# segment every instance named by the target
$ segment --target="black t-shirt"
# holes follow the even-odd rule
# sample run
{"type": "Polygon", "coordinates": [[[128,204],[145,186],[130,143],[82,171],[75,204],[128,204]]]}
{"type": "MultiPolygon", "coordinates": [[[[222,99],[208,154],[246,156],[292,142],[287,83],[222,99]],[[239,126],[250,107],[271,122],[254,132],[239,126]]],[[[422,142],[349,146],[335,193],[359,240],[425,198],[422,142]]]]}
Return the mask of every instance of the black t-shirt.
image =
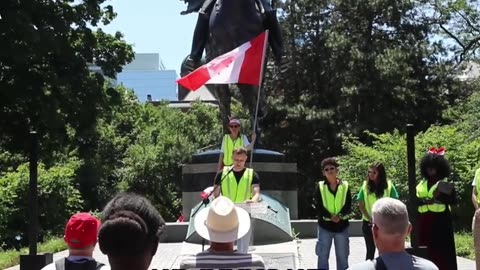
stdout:
{"type": "MultiPolygon", "coordinates": [[[[320,227],[331,232],[340,232],[346,229],[349,225],[348,219],[343,220],[343,219],[336,223],[332,221],[328,221],[323,219],[323,217],[327,218],[331,218],[332,215],[330,214],[323,204],[323,201],[319,189],[319,183],[317,183],[315,190],[316,207],[318,215],[318,223],[320,227]]],[[[339,214],[343,216],[347,216],[351,211],[351,195],[350,188],[348,188],[347,191],[345,204],[342,208],[339,214]]],[[[336,194],[338,189],[332,191],[325,179],[325,181],[329,190],[332,194],[336,194]]]]}
{"type": "MultiPolygon", "coordinates": [[[[238,171],[231,170],[233,171],[229,172],[234,174],[237,181],[237,185],[239,183],[243,175],[246,170],[246,168],[243,169],[243,170],[236,172],[238,171]]],[[[215,185],[220,185],[222,178],[223,170],[218,172],[215,178],[215,185]]],[[[258,175],[254,170],[253,174],[252,185],[256,184],[260,184],[260,180],[258,175]]],[[[227,178],[228,178],[228,176],[224,177],[227,178]]],[[[224,180],[225,182],[225,179],[224,180]]]]}

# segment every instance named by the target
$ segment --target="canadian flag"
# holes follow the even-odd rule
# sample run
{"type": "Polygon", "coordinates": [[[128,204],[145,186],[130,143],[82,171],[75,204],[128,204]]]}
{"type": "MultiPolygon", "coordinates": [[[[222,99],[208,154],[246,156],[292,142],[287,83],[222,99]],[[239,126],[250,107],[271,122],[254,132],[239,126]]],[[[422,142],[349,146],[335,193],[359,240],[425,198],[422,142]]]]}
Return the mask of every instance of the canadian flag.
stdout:
{"type": "Polygon", "coordinates": [[[245,43],[231,51],[215,58],[208,63],[200,67],[189,74],[177,80],[178,84],[191,91],[195,91],[205,84],[230,84],[239,83],[260,86],[262,71],[266,45],[268,30],[250,41],[245,43]]]}

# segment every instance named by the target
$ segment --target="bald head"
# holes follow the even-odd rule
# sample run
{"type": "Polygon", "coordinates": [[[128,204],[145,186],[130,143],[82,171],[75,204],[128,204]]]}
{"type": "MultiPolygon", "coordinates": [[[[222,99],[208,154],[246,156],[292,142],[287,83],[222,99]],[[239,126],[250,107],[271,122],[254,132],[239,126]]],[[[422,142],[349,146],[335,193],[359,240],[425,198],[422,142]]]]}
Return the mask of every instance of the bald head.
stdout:
{"type": "Polygon", "coordinates": [[[391,198],[381,198],[375,202],[372,208],[372,213],[373,223],[385,234],[393,236],[405,236],[409,229],[409,220],[407,208],[405,204],[399,200],[391,198]]]}

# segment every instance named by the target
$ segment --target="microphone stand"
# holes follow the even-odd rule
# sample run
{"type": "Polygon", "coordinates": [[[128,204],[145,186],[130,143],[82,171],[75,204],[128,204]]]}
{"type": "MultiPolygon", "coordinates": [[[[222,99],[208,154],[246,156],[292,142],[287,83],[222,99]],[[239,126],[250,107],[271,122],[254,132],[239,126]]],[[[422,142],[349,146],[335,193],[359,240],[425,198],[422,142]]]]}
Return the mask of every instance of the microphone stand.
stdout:
{"type": "MultiPolygon", "coordinates": [[[[212,196],[218,187],[221,186],[221,185],[224,180],[233,170],[234,166],[232,166],[229,170],[221,179],[219,184],[215,186],[214,187],[214,188],[206,197],[202,199],[202,204],[198,206],[192,214],[191,217],[193,218],[202,207],[207,207],[207,206],[210,202],[210,196],[212,196]]],[[[202,251],[204,251],[205,241],[204,237],[203,239],[202,237],[202,251]]]]}

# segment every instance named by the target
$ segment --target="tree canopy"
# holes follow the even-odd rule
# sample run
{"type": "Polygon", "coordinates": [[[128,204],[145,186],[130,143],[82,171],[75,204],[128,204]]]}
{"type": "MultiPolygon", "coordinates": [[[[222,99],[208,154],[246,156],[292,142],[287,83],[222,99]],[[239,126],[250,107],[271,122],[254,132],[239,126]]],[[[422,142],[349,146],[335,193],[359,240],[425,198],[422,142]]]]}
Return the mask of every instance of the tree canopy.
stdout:
{"type": "Polygon", "coordinates": [[[98,114],[107,104],[106,94],[103,90],[104,78],[101,74],[89,72],[90,65],[99,65],[104,76],[113,77],[127,63],[133,59],[132,47],[125,43],[120,33],[113,35],[106,34],[99,28],[93,31],[92,27],[106,25],[116,17],[111,5],[103,5],[105,0],[72,1],[68,0],[50,1],[27,1],[5,0],[0,2],[0,88],[0,125],[2,129],[0,140],[3,146],[14,151],[24,150],[29,130],[37,130],[43,144],[48,144],[52,147],[62,145],[67,142],[69,128],[79,135],[94,124],[98,114]]]}
{"type": "MultiPolygon", "coordinates": [[[[460,193],[466,196],[473,169],[479,166],[479,99],[480,85],[478,80],[460,80],[458,76],[464,65],[478,60],[480,41],[479,1],[467,0],[412,1],[403,0],[287,0],[278,2],[281,26],[286,44],[286,55],[292,66],[285,72],[278,75],[272,61],[268,62],[263,88],[268,93],[268,114],[264,124],[265,148],[284,153],[289,161],[296,162],[303,178],[299,186],[299,217],[312,218],[316,214],[311,207],[314,183],[320,176],[319,161],[328,156],[339,156],[342,167],[341,177],[351,182],[355,191],[364,177],[368,164],[374,161],[384,161],[390,178],[398,184],[401,198],[406,199],[406,160],[404,130],[405,124],[413,122],[417,131],[417,159],[426,147],[444,145],[454,168],[453,178],[460,193]]],[[[156,106],[140,103],[132,91],[109,82],[133,57],[132,47],[125,42],[121,33],[111,35],[102,31],[101,27],[111,22],[116,14],[106,0],[85,0],[29,1],[1,0],[0,9],[0,184],[0,231],[0,242],[9,247],[12,236],[25,233],[25,227],[19,226],[28,209],[23,204],[28,179],[26,171],[28,131],[35,130],[39,133],[41,147],[40,196],[53,198],[40,205],[40,213],[55,212],[54,220],[41,219],[42,234],[57,233],[72,210],[99,210],[117,191],[135,191],[148,197],[168,221],[173,221],[180,214],[181,168],[198,151],[219,144],[222,130],[217,109],[208,105],[196,103],[186,112],[170,108],[166,102],[156,106]],[[62,202],[66,209],[60,210],[55,202],[62,202]],[[92,66],[100,67],[101,72],[92,72],[92,66]]],[[[249,118],[239,106],[234,106],[235,116],[249,118]]],[[[460,227],[465,226],[464,216],[460,215],[460,227]]],[[[461,207],[467,207],[468,202],[462,202],[461,207]]]]}

